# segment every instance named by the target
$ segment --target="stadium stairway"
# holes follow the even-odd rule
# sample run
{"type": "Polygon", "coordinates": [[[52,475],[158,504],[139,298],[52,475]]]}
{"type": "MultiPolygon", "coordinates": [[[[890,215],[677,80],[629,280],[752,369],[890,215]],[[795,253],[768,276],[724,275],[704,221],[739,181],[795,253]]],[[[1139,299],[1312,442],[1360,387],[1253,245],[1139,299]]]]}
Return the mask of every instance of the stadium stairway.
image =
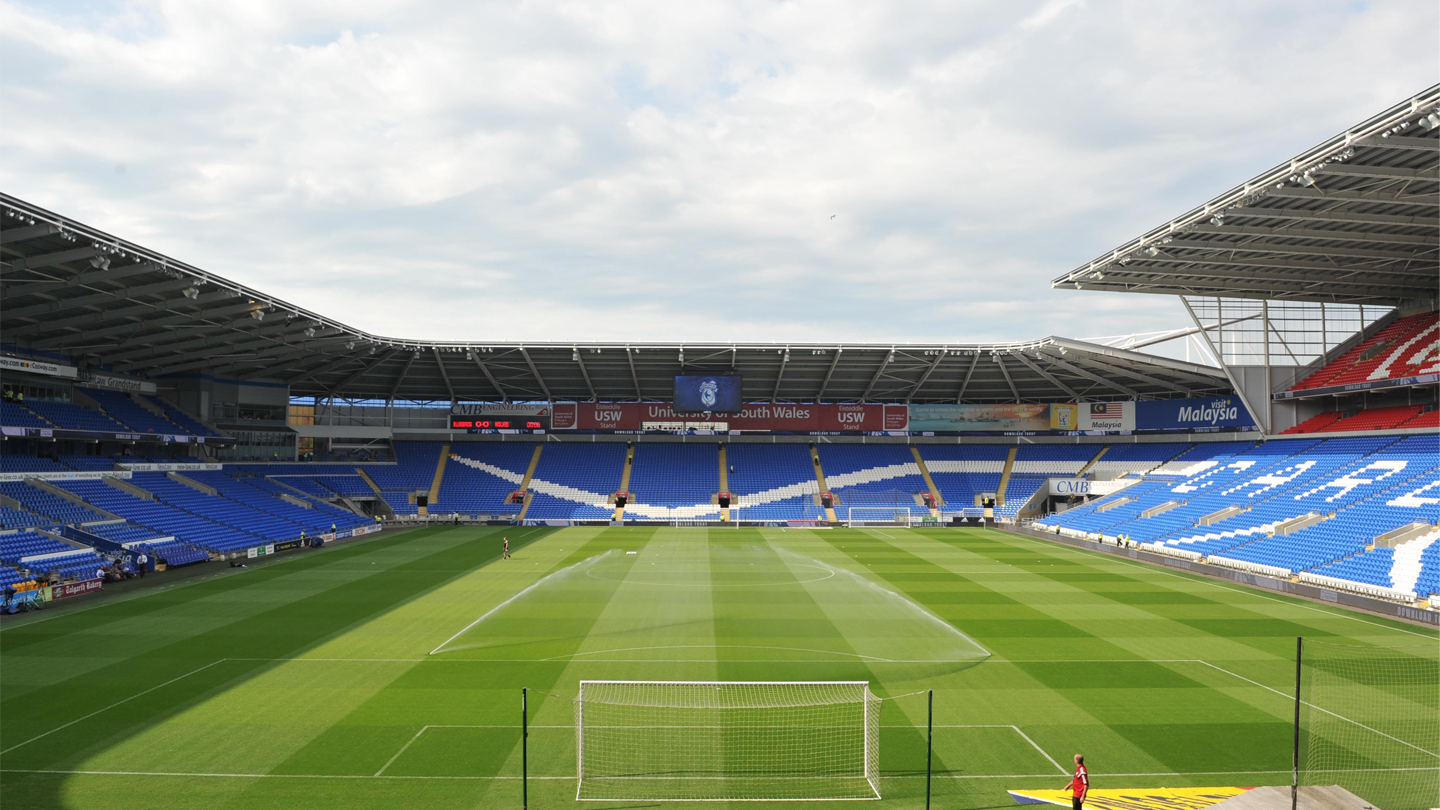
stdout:
{"type": "MultiPolygon", "coordinates": [[[[826,479],[817,446],[812,443],[809,448],[813,463],[817,485],[820,493],[830,492],[826,479]]],[[[837,517],[833,505],[825,507],[826,520],[832,524],[837,522],[837,517]]]]}
{"type": "Polygon", "coordinates": [[[439,505],[439,497],[446,466],[450,453],[450,444],[442,445],[427,495],[428,506],[420,514],[428,514],[430,508],[439,505]]]}
{"type": "MultiPolygon", "coordinates": [[[[620,483],[617,492],[626,492],[628,496],[634,465],[634,458],[635,448],[633,443],[627,443],[625,460],[620,483]]],[[[617,504],[612,519],[617,522],[624,521],[625,506],[617,504]]],[[[612,493],[611,503],[616,503],[616,499],[612,493]]]]}
{"type": "MultiPolygon", "coordinates": [[[[728,450],[725,442],[718,445],[718,459],[719,467],[718,471],[720,492],[729,492],[728,469],[728,450]]],[[[728,507],[721,507],[721,522],[729,522],[730,518],[730,511],[728,507]]]]}
{"type": "Polygon", "coordinates": [[[1006,460],[1001,472],[1001,477],[996,492],[996,497],[995,502],[997,507],[1004,505],[1018,450],[1018,446],[1009,448],[1006,460]]]}
{"type": "Polygon", "coordinates": [[[1099,451],[1075,476],[1077,478],[1085,478],[1090,472],[1101,460],[1109,449],[1109,445],[1101,447],[1099,451]]]}
{"type": "Polygon", "coordinates": [[[944,500],[940,490],[932,478],[918,447],[912,445],[910,449],[928,490],[931,494],[936,506],[930,509],[932,516],[939,517],[939,507],[944,505],[944,500]]]}

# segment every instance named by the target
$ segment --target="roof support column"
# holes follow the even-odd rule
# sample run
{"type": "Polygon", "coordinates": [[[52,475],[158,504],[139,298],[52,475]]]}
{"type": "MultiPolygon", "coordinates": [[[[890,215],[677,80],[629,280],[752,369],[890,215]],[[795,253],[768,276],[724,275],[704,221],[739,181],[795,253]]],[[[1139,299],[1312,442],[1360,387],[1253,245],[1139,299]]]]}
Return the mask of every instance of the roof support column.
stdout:
{"type": "MultiPolygon", "coordinates": [[[[1202,327],[1198,334],[1203,337],[1212,354],[1216,357],[1230,384],[1247,409],[1259,424],[1262,439],[1268,438],[1270,434],[1269,413],[1268,403],[1263,414],[1252,404],[1243,387],[1235,377],[1225,360],[1221,351],[1212,340],[1191,305],[1187,297],[1180,296],[1183,305],[1197,327],[1202,327]]],[[[1219,314],[1219,301],[1217,297],[1217,314],[1219,314]]],[[[1216,330],[1221,332],[1220,338],[1223,342],[1223,330],[1216,330]]]]}

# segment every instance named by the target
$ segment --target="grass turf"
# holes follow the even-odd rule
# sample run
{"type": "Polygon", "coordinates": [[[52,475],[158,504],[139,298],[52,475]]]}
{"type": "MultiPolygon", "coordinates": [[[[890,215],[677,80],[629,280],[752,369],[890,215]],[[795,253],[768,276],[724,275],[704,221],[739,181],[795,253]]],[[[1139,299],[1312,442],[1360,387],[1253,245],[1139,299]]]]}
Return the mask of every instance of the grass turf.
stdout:
{"type": "MultiPolygon", "coordinates": [[[[570,700],[580,679],[759,680],[868,680],[882,697],[934,688],[937,807],[1012,807],[1005,789],[1063,786],[1071,754],[1085,752],[1096,788],[1289,784],[1294,636],[1368,646],[1434,641],[1433,631],[996,531],[611,528],[529,529],[425,528],[282,559],[259,568],[70,612],[47,613],[0,628],[0,788],[6,808],[310,808],[519,807],[519,687],[531,692],[530,805],[537,808],[573,805],[575,746],[570,700]],[[884,608],[846,569],[903,595],[971,636],[992,655],[980,663],[955,653],[918,612],[884,608]],[[498,560],[500,534],[511,536],[514,559],[498,560]],[[607,552],[612,555],[569,573],[549,576],[607,552]],[[491,619],[457,632],[502,603],[491,619]]],[[[923,806],[924,698],[888,700],[882,712],[881,761],[884,807],[923,806]]]]}

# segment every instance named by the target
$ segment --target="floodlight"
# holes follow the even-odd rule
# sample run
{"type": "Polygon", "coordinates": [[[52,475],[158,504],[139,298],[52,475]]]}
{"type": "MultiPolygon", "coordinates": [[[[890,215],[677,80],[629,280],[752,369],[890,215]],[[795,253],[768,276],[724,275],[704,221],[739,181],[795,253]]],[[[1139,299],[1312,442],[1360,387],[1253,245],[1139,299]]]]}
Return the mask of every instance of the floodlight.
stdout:
{"type": "Polygon", "coordinates": [[[309,337],[314,337],[317,331],[312,327],[305,329],[305,335],[309,337]]]}
{"type": "Polygon", "coordinates": [[[263,310],[257,309],[251,312],[251,317],[256,320],[259,321],[263,320],[265,314],[263,310]]]}

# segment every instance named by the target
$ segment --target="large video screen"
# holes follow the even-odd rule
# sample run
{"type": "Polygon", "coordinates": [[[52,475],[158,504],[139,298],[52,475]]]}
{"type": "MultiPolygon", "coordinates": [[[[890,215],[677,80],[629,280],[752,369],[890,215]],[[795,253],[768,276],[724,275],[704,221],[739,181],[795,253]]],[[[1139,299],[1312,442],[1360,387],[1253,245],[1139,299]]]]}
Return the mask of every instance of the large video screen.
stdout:
{"type": "Polygon", "coordinates": [[[742,410],[742,379],[740,375],[684,375],[675,377],[675,387],[673,407],[676,413],[712,412],[717,413],[735,413],[742,410]]]}

